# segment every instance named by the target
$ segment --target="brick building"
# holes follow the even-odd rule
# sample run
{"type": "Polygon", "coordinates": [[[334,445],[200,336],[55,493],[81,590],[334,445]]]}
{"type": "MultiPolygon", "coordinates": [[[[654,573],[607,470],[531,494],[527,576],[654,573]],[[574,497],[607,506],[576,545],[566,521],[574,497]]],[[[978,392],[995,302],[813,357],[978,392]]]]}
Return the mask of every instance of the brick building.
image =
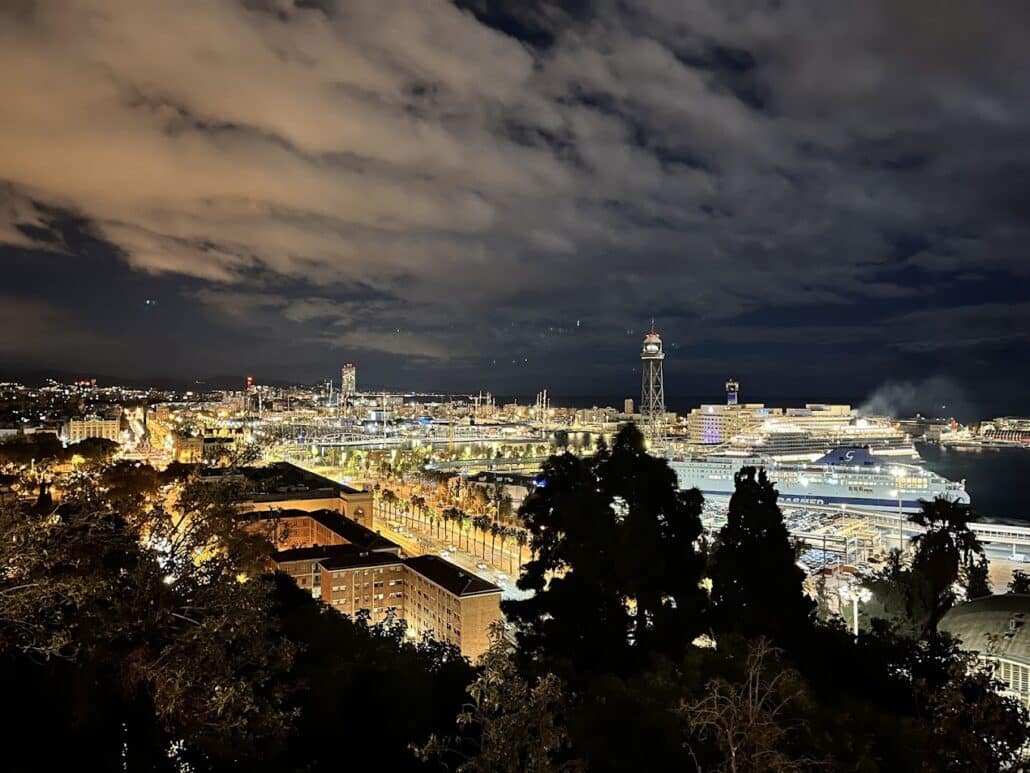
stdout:
{"type": "Polygon", "coordinates": [[[353,616],[363,610],[368,612],[372,623],[382,622],[390,614],[407,622],[409,631],[416,636],[427,634],[438,640],[453,643],[469,658],[475,659],[489,646],[489,626],[501,619],[499,587],[437,556],[404,557],[399,546],[368,528],[333,511],[284,510],[255,514],[255,524],[267,525],[274,517],[273,541],[278,549],[273,558],[277,568],[293,577],[297,583],[340,613],[353,616]]]}
{"type": "Polygon", "coordinates": [[[301,510],[305,511],[334,510],[341,515],[367,527],[373,527],[372,493],[354,488],[319,475],[287,462],[281,462],[261,467],[244,467],[235,472],[212,475],[207,480],[215,481],[233,479],[245,483],[250,492],[239,504],[244,511],[257,512],[271,510],[301,510]]]}
{"type": "Polygon", "coordinates": [[[458,646],[465,655],[475,658],[489,647],[490,626],[501,620],[499,603],[501,593],[499,587],[435,555],[424,555],[407,559],[405,563],[408,573],[405,595],[405,618],[416,637],[428,633],[438,640],[450,642],[458,646]]]}

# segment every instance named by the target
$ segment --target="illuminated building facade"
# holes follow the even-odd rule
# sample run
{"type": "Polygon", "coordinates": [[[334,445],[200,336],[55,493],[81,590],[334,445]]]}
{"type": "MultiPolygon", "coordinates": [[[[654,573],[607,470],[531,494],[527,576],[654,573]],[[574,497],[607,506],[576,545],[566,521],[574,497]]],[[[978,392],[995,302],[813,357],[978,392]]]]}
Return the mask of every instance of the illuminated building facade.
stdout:
{"type": "Polygon", "coordinates": [[[277,550],[272,557],[277,569],[290,575],[302,587],[342,614],[352,616],[366,611],[372,624],[385,621],[390,615],[406,621],[410,636],[430,635],[437,640],[455,644],[467,658],[475,659],[489,647],[490,626],[501,620],[499,587],[443,559],[430,555],[404,558],[398,545],[333,510],[307,512],[294,510],[262,513],[254,519],[254,528],[268,531],[277,550]]]}
{"type": "Polygon", "coordinates": [[[351,363],[346,363],[341,370],[341,394],[344,399],[353,395],[357,392],[356,383],[356,366],[351,363]]]}
{"type": "Polygon", "coordinates": [[[80,418],[72,418],[65,425],[64,432],[67,442],[74,443],[90,438],[101,438],[117,442],[120,436],[121,426],[121,421],[120,417],[85,416],[80,418]]]}
{"type": "Polygon", "coordinates": [[[734,435],[753,428],[772,415],[780,413],[779,409],[768,409],[762,404],[704,404],[692,410],[687,416],[688,438],[691,443],[704,444],[721,444],[729,441],[734,435]]]}

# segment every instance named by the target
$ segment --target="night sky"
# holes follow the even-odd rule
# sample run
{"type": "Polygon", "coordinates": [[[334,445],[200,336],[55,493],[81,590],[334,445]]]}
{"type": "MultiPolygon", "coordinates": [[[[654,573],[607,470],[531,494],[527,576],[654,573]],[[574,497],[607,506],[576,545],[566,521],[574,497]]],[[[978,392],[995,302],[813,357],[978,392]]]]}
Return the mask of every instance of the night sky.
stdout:
{"type": "Polygon", "coordinates": [[[585,0],[563,2],[403,0],[5,0],[0,15],[0,376],[43,370],[151,379],[235,377],[311,382],[354,360],[362,386],[588,395],[634,394],[640,337],[653,315],[666,343],[668,392],[717,397],[727,375],[741,380],[745,398],[778,395],[857,399],[886,382],[931,382],[1011,411],[1030,408],[1030,4],[1025,1],[585,0]]]}

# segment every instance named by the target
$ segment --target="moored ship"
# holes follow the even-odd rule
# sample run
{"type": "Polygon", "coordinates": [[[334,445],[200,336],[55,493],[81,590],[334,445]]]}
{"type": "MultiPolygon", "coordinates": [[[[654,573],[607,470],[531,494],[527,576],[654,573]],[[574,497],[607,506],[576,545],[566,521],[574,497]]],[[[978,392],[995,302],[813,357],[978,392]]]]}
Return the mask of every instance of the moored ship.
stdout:
{"type": "Polygon", "coordinates": [[[968,506],[970,500],[963,482],[953,482],[931,471],[915,465],[895,463],[874,455],[865,447],[839,447],[810,463],[783,462],[763,456],[748,457],[719,455],[668,459],[670,466],[677,475],[680,489],[698,488],[706,496],[727,497],[734,492],[734,474],[745,466],[764,468],[780,494],[779,502],[792,505],[839,506],[907,513],[918,512],[922,502],[941,496],[968,506]]]}

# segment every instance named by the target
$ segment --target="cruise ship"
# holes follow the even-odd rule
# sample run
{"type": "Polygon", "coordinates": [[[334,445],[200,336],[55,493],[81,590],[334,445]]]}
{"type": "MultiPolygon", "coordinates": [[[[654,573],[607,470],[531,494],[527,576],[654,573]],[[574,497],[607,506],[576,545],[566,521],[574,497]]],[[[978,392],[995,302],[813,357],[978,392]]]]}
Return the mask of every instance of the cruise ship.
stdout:
{"type": "Polygon", "coordinates": [[[921,510],[920,500],[931,500],[939,496],[968,505],[970,501],[963,482],[957,483],[918,466],[890,462],[871,453],[869,447],[839,447],[810,463],[783,462],[763,456],[746,457],[722,455],[668,459],[682,489],[698,488],[705,496],[730,496],[734,490],[734,475],[742,466],[764,467],[780,494],[779,499],[782,504],[842,507],[909,513],[921,510]]]}
{"type": "Polygon", "coordinates": [[[916,462],[922,460],[910,437],[884,422],[863,420],[819,432],[799,428],[789,421],[769,420],[760,427],[735,435],[716,452],[734,456],[759,456],[782,462],[813,462],[838,447],[865,447],[873,455],[879,457],[882,464],[889,464],[893,461],[916,462]]]}

